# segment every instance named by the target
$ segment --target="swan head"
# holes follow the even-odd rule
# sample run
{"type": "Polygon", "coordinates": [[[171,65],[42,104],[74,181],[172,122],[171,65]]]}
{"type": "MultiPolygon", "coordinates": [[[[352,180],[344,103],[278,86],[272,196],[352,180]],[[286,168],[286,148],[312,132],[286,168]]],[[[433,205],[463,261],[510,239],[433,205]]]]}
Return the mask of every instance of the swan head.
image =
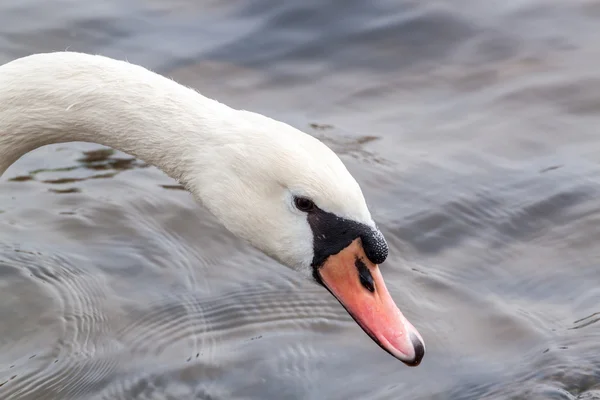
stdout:
{"type": "Polygon", "coordinates": [[[408,365],[415,366],[420,363],[425,351],[423,339],[411,323],[401,313],[387,290],[378,265],[384,262],[388,254],[387,243],[372,218],[360,187],[336,154],[319,140],[286,124],[252,112],[232,110],[231,123],[220,127],[226,138],[222,143],[214,143],[198,157],[192,158],[213,164],[196,165],[195,171],[203,171],[184,182],[190,191],[232,232],[273,258],[326,288],[344,307],[369,336],[387,352],[408,365]]]}

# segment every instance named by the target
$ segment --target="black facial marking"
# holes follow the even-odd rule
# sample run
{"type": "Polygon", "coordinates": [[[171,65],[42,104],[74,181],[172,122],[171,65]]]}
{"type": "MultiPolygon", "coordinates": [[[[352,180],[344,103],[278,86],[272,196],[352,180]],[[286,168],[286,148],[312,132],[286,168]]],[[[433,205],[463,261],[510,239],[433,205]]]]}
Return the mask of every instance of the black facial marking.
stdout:
{"type": "Polygon", "coordinates": [[[352,220],[341,218],[332,213],[326,212],[315,206],[314,210],[306,215],[313,234],[313,239],[314,257],[312,263],[313,268],[318,269],[330,255],[337,254],[357,238],[361,238],[365,254],[369,260],[375,264],[380,264],[384,262],[388,254],[388,246],[381,232],[366,225],[352,220]]]}
{"type": "Polygon", "coordinates": [[[373,294],[375,290],[374,283],[371,273],[364,263],[360,258],[356,258],[355,265],[358,271],[361,284],[368,290],[373,294]]]}

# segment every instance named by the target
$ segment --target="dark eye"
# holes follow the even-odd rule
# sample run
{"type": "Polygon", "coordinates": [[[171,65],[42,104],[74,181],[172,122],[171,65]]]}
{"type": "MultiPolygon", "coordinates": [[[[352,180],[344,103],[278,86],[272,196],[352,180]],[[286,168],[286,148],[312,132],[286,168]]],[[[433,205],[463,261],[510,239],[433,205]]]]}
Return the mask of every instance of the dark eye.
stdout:
{"type": "Polygon", "coordinates": [[[312,211],[315,207],[315,204],[309,199],[302,197],[295,197],[294,202],[297,209],[304,212],[308,212],[312,211]]]}

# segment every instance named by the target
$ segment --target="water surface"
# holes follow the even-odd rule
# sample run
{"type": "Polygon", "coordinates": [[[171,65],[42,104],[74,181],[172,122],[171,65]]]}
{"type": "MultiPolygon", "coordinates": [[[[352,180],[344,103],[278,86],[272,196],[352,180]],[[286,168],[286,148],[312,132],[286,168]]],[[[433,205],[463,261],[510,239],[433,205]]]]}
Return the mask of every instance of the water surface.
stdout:
{"type": "Polygon", "coordinates": [[[324,289],[306,281],[230,235],[176,183],[140,160],[93,144],[72,143],[45,147],[22,158],[1,177],[0,194],[0,398],[26,400],[191,399],[600,399],[600,135],[600,2],[590,0],[428,1],[120,0],[4,0],[0,6],[0,62],[33,53],[66,49],[97,53],[141,64],[235,107],[253,110],[285,121],[320,138],[337,151],[362,186],[374,217],[390,243],[391,254],[382,269],[393,297],[427,341],[427,354],[419,368],[408,368],[379,349],[324,289]]]}

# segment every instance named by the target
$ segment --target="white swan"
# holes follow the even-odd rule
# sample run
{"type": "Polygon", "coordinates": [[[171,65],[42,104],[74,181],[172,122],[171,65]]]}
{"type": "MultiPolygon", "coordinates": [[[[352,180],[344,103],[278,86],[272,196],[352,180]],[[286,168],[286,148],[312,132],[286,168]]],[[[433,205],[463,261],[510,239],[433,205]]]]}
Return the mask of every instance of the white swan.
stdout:
{"type": "Polygon", "coordinates": [[[330,291],[371,338],[385,350],[408,365],[419,365],[425,351],[422,338],[396,306],[387,290],[377,265],[385,260],[388,250],[386,242],[373,221],[359,186],[335,153],[318,140],[286,124],[252,112],[235,110],[142,67],[104,57],[71,52],[58,52],[28,56],[0,66],[0,174],[25,153],[47,144],[73,141],[94,142],[126,152],[156,166],[181,183],[233,233],[282,263],[317,281],[330,291]]]}

